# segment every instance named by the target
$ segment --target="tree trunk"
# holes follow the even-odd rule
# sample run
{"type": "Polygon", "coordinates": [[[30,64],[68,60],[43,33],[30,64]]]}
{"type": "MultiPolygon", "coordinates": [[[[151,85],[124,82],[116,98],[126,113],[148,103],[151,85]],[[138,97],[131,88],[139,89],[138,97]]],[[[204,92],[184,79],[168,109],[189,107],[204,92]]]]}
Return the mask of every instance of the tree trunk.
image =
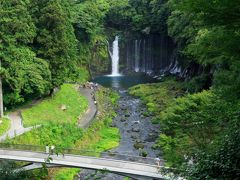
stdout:
{"type": "MultiPolygon", "coordinates": [[[[3,111],[3,97],[2,84],[2,76],[0,73],[0,118],[2,118],[4,114],[3,111]]],[[[1,59],[0,61],[0,69],[1,67],[1,59]]]]}

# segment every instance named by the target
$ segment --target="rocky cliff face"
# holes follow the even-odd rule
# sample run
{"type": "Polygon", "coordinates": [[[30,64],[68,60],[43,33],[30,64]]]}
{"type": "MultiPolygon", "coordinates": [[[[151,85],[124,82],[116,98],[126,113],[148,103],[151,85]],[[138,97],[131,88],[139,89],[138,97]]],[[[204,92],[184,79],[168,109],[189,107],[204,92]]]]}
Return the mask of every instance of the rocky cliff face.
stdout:
{"type": "Polygon", "coordinates": [[[121,43],[120,52],[120,63],[123,71],[127,71],[142,72],[149,74],[162,74],[167,72],[175,74],[181,72],[181,68],[177,57],[176,48],[174,42],[168,36],[157,34],[159,35],[153,35],[143,36],[136,38],[126,38],[124,42],[121,43]]]}

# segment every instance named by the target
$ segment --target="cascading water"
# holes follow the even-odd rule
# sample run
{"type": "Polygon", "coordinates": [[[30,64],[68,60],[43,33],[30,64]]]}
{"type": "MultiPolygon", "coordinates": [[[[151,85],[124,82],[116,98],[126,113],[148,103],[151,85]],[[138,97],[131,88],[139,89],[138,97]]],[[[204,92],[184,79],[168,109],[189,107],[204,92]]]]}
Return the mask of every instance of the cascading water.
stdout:
{"type": "Polygon", "coordinates": [[[126,68],[127,71],[142,72],[148,74],[161,74],[168,73],[176,74],[181,72],[180,65],[177,61],[179,61],[174,57],[178,57],[176,53],[174,53],[175,46],[171,39],[164,35],[153,35],[149,36],[145,36],[140,39],[131,39],[127,40],[125,47],[121,48],[121,53],[122,53],[120,57],[122,62],[125,62],[126,68]]]}
{"type": "Polygon", "coordinates": [[[113,51],[111,55],[112,65],[112,71],[111,76],[120,76],[119,71],[119,53],[118,36],[116,36],[114,41],[113,44],[113,51]]]}
{"type": "Polygon", "coordinates": [[[141,51],[140,50],[141,44],[141,40],[137,41],[139,40],[135,40],[135,69],[134,67],[135,72],[139,72],[140,70],[140,55],[141,51]]]}

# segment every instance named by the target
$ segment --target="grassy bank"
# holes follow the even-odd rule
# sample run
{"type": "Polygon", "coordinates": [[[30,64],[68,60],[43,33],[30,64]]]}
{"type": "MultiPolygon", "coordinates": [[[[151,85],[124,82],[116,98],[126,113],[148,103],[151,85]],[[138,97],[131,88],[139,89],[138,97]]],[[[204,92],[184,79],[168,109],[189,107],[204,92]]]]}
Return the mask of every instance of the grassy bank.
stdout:
{"type": "MultiPolygon", "coordinates": [[[[27,115],[31,114],[35,118],[32,121],[28,115],[29,124],[43,124],[40,128],[35,129],[22,135],[6,141],[6,142],[16,144],[27,144],[44,146],[47,144],[54,145],[61,148],[75,148],[81,150],[95,151],[98,152],[90,155],[99,156],[100,152],[114,148],[118,146],[120,138],[119,132],[117,128],[110,127],[112,119],[115,115],[114,108],[115,108],[118,97],[117,93],[105,88],[101,88],[96,94],[98,105],[98,115],[88,129],[82,129],[76,126],[77,118],[83,112],[86,103],[84,98],[76,90],[73,85],[64,85],[58,93],[52,98],[50,98],[24,112],[24,122],[27,115]],[[68,109],[62,112],[60,112],[65,114],[61,116],[56,112],[62,111],[59,107],[63,101],[67,105],[68,109]],[[40,121],[42,116],[44,118],[44,122],[40,121]],[[51,111],[55,109],[55,114],[51,111]],[[74,104],[76,106],[71,109],[74,104]],[[73,111],[73,115],[69,113],[73,111]],[[84,106],[79,106],[79,104],[84,105],[84,106]],[[68,96],[71,95],[71,98],[68,96]]],[[[55,171],[51,176],[53,176],[57,179],[62,179],[72,177],[79,169],[62,168],[55,171]]]]}
{"type": "Polygon", "coordinates": [[[7,132],[10,127],[11,123],[10,120],[9,120],[5,118],[0,118],[0,123],[1,121],[0,126],[0,136],[4,134],[6,132],[7,132]]]}
{"type": "Polygon", "coordinates": [[[23,111],[22,114],[24,120],[23,122],[25,127],[30,126],[41,124],[48,124],[49,122],[58,123],[69,123],[76,124],[78,116],[82,114],[87,108],[88,103],[86,98],[80,95],[81,94],[77,91],[75,86],[70,84],[64,84],[56,94],[55,96],[47,98],[40,103],[34,106],[33,107],[23,111]],[[62,110],[61,108],[62,106],[66,106],[66,110],[62,110]]]}
{"type": "Polygon", "coordinates": [[[142,101],[147,107],[148,111],[144,113],[144,115],[149,116],[149,115],[153,116],[153,122],[157,124],[160,120],[160,113],[168,107],[177,97],[182,95],[183,93],[182,89],[183,85],[181,82],[178,82],[173,79],[175,78],[169,78],[164,81],[159,83],[145,84],[141,84],[133,87],[128,90],[131,95],[139,97],[142,101]]]}
{"type": "MultiPolygon", "coordinates": [[[[111,127],[110,126],[112,122],[112,118],[116,115],[114,110],[117,104],[116,104],[119,97],[118,94],[108,89],[102,88],[97,92],[96,96],[98,103],[98,114],[91,126],[85,130],[83,130],[83,135],[81,139],[77,140],[74,146],[74,148],[91,151],[95,151],[97,153],[92,154],[91,152],[91,155],[99,156],[101,151],[102,152],[116,147],[119,145],[120,137],[119,131],[117,128],[111,127]]],[[[55,172],[54,176],[56,180],[62,180],[69,174],[73,175],[75,171],[77,175],[76,169],[63,168],[55,172]]],[[[71,179],[73,178],[68,178],[71,179]]]]}

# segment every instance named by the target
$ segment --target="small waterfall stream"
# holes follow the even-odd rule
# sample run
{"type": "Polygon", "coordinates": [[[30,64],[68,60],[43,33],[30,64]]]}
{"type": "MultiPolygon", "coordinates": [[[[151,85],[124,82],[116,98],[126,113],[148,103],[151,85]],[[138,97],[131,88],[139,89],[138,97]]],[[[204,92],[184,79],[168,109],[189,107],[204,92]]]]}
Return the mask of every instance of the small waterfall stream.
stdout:
{"type": "Polygon", "coordinates": [[[139,40],[135,40],[135,69],[134,67],[135,71],[135,72],[139,72],[140,70],[140,66],[139,68],[140,64],[140,54],[141,40],[137,41],[139,40]]]}

